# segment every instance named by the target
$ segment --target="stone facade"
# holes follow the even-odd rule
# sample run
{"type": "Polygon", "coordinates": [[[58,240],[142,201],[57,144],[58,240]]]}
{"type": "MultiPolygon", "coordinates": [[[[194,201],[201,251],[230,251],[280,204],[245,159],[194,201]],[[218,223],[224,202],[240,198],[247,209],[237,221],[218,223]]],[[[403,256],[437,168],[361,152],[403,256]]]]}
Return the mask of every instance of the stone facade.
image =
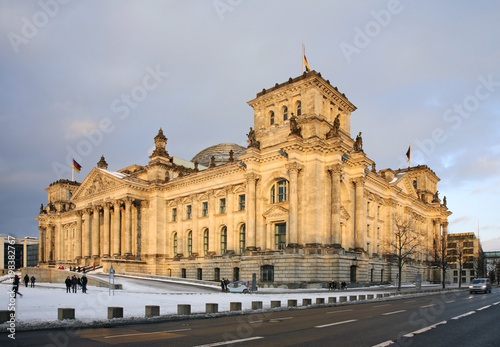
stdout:
{"type": "Polygon", "coordinates": [[[375,163],[364,154],[361,132],[353,140],[350,130],[350,116],[357,109],[349,100],[318,73],[312,71],[260,92],[249,104],[254,109],[254,123],[248,134],[248,148],[236,157],[231,152],[226,163],[212,161],[208,167],[171,157],[166,150],[166,139],[161,128],[155,139],[156,147],[147,166],[133,165],[117,172],[109,171],[104,157],[82,182],[58,181],[48,187],[48,204],[38,215],[40,234],[40,266],[102,264],[106,271],[112,265],[117,272],[137,272],[207,280],[230,279],[250,279],[255,272],[260,285],[285,285],[296,287],[311,283],[325,283],[333,280],[362,283],[394,281],[397,271],[388,245],[394,238],[396,218],[410,219],[421,242],[405,268],[403,280],[412,281],[418,272],[426,280],[437,280],[431,266],[436,242],[442,232],[446,232],[447,220],[450,213],[437,194],[438,176],[426,166],[376,171],[375,163]]]}

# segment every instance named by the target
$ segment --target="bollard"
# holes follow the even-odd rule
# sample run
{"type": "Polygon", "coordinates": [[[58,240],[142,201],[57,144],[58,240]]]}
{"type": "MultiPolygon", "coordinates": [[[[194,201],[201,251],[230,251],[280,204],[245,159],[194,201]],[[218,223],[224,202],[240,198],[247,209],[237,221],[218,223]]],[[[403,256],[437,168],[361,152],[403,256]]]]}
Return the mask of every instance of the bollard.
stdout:
{"type": "Polygon", "coordinates": [[[271,301],[271,308],[277,308],[281,307],[281,301],[271,301]]]}
{"type": "Polygon", "coordinates": [[[329,297],[328,299],[328,303],[335,303],[337,302],[337,298],[335,297],[329,297]]]}
{"type": "Polygon", "coordinates": [[[242,303],[240,302],[230,302],[230,311],[241,311],[242,309],[242,303]]]}
{"type": "Polygon", "coordinates": [[[71,319],[75,319],[75,309],[71,308],[58,308],[58,320],[71,319]]]}
{"type": "Polygon", "coordinates": [[[323,298],[316,298],[316,304],[319,305],[319,304],[323,304],[325,303],[325,299],[323,298]]]}
{"type": "Polygon", "coordinates": [[[346,302],[347,300],[347,296],[340,296],[339,298],[339,302],[346,302]]]}
{"type": "Polygon", "coordinates": [[[357,300],[357,296],[356,295],[352,295],[350,296],[349,297],[349,301],[356,301],[357,300]]]}
{"type": "Polygon", "coordinates": [[[252,310],[256,310],[261,309],[263,308],[262,301],[252,301],[251,308],[252,306],[252,310]]]}
{"type": "Polygon", "coordinates": [[[297,300],[295,299],[289,299],[288,302],[288,307],[297,307],[297,300]]]}
{"type": "Polygon", "coordinates": [[[148,305],[146,306],[145,307],[145,315],[146,317],[150,317],[159,316],[160,314],[160,307],[155,305],[148,305]]]}
{"type": "Polygon", "coordinates": [[[108,319],[119,318],[123,318],[123,307],[108,307],[108,319]]]}
{"type": "Polygon", "coordinates": [[[304,298],[302,301],[302,306],[308,306],[312,304],[312,299],[304,298]]]}
{"type": "Polygon", "coordinates": [[[187,304],[178,304],[177,307],[177,314],[180,315],[190,315],[191,313],[191,305],[187,304]]]}
{"type": "Polygon", "coordinates": [[[218,313],[218,304],[216,303],[206,303],[206,313],[218,313]]]}

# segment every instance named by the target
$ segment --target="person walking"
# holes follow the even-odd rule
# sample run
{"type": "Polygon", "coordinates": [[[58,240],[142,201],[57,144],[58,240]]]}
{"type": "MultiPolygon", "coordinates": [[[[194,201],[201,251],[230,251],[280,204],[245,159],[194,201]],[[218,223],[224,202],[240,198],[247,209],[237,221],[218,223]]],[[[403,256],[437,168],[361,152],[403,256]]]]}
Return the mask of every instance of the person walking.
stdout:
{"type": "Polygon", "coordinates": [[[21,297],[23,296],[19,291],[19,289],[20,279],[18,275],[15,275],[13,282],[13,286],[12,290],[14,293],[14,298],[16,298],[18,293],[21,297]]]}
{"type": "Polygon", "coordinates": [[[31,287],[33,288],[35,287],[35,283],[36,279],[34,276],[35,275],[32,275],[30,281],[31,279],[31,287]]]}
{"type": "Polygon", "coordinates": [[[221,283],[221,291],[224,292],[225,290],[225,283],[224,278],[220,281],[221,283]]]}
{"type": "Polygon", "coordinates": [[[66,280],[65,281],[66,289],[66,293],[71,293],[72,279],[71,280],[70,276],[67,276],[66,280]]]}
{"type": "Polygon", "coordinates": [[[85,274],[84,273],[81,279],[82,293],[86,293],[87,291],[87,280],[88,280],[85,274]]]}
{"type": "Polygon", "coordinates": [[[24,279],[25,287],[28,287],[29,279],[29,275],[27,274],[25,274],[24,279]]]}
{"type": "Polygon", "coordinates": [[[73,293],[77,293],[77,288],[78,280],[76,276],[74,274],[73,277],[71,280],[72,287],[73,289],[73,293]]]}

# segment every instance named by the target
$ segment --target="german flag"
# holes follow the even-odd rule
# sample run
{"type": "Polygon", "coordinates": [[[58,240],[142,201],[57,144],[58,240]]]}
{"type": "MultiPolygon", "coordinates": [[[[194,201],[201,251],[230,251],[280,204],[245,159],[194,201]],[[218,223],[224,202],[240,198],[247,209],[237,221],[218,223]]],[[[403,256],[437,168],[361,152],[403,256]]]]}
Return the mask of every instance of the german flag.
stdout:
{"type": "Polygon", "coordinates": [[[81,165],[78,163],[73,159],[72,162],[73,169],[79,173],[81,169],[81,165]]]}

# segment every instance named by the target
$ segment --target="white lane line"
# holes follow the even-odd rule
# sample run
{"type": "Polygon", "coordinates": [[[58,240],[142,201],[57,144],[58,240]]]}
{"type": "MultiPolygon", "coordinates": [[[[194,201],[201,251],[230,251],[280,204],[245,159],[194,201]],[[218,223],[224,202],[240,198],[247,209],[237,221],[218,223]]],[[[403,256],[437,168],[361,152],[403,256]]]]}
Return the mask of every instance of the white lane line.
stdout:
{"type": "Polygon", "coordinates": [[[420,308],[424,308],[431,307],[435,306],[435,304],[428,304],[430,305],[420,306],[420,308]]]}
{"type": "Polygon", "coordinates": [[[491,305],[496,305],[500,304],[500,301],[496,302],[491,305]]]}
{"type": "Polygon", "coordinates": [[[403,335],[405,337],[409,338],[413,337],[413,336],[430,330],[435,328],[440,325],[446,324],[447,323],[446,321],[442,321],[433,325],[423,328],[407,334],[403,335]]]}
{"type": "Polygon", "coordinates": [[[349,320],[345,321],[337,322],[323,325],[315,326],[315,328],[321,328],[333,326],[338,325],[349,323],[357,321],[357,319],[352,319],[354,320],[349,320]]]}
{"type": "Polygon", "coordinates": [[[263,339],[265,337],[256,336],[258,337],[254,337],[243,339],[233,340],[221,342],[199,345],[193,347],[211,347],[216,346],[229,345],[231,344],[245,342],[259,339],[263,339]]]}
{"type": "Polygon", "coordinates": [[[269,320],[269,322],[275,323],[280,322],[283,320],[293,319],[295,317],[283,317],[281,318],[277,318],[269,320]]]}
{"type": "Polygon", "coordinates": [[[398,310],[400,311],[396,311],[384,313],[381,315],[384,315],[385,316],[399,313],[406,312],[406,310],[398,310]]]}
{"type": "Polygon", "coordinates": [[[389,306],[392,304],[383,304],[381,305],[376,305],[372,307],[380,307],[389,306]]]}
{"type": "Polygon", "coordinates": [[[327,314],[339,313],[344,312],[352,311],[352,309],[345,309],[347,310],[342,310],[327,312],[327,314]]]}
{"type": "Polygon", "coordinates": [[[451,300],[444,302],[448,304],[449,303],[453,303],[457,301],[454,300],[451,300]]]}
{"type": "Polygon", "coordinates": [[[455,320],[471,315],[477,312],[473,311],[469,311],[471,312],[468,312],[464,314],[451,318],[451,319],[455,320]]]}
{"type": "Polygon", "coordinates": [[[389,340],[384,342],[383,342],[379,344],[372,346],[373,347],[386,347],[395,343],[391,340],[389,340]]]}
{"type": "Polygon", "coordinates": [[[145,333],[124,334],[118,335],[104,336],[104,338],[108,338],[125,337],[131,336],[148,335],[154,334],[169,333],[179,332],[183,331],[187,331],[192,330],[189,328],[185,328],[187,329],[182,329],[166,331],[149,332],[145,333]]]}
{"type": "Polygon", "coordinates": [[[261,323],[264,321],[262,320],[258,320],[254,321],[250,321],[249,324],[261,323]]]}
{"type": "Polygon", "coordinates": [[[477,311],[481,311],[488,308],[492,306],[493,305],[488,305],[483,307],[482,307],[478,309],[477,310],[477,311]]]}

